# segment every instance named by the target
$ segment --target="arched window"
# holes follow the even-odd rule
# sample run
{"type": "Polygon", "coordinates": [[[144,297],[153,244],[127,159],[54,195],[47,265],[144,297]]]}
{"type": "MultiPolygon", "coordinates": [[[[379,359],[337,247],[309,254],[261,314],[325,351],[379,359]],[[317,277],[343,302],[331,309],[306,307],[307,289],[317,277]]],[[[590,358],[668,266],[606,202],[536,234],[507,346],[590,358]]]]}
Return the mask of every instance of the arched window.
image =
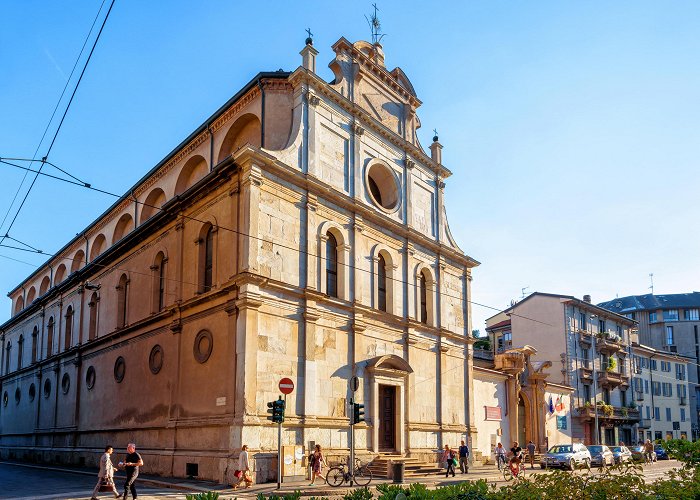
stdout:
{"type": "Polygon", "coordinates": [[[153,312],[157,312],[162,311],[165,305],[166,281],[166,266],[167,260],[163,252],[159,252],[151,269],[153,270],[153,312]]]}
{"type": "Polygon", "coordinates": [[[9,340],[6,345],[5,366],[5,374],[8,374],[10,371],[10,362],[11,344],[9,340]]]}
{"type": "Polygon", "coordinates": [[[97,330],[97,320],[99,297],[97,292],[93,292],[93,293],[88,304],[89,308],[89,317],[88,336],[88,340],[93,340],[96,338],[97,330]]]}
{"type": "Polygon", "coordinates": [[[23,335],[20,335],[18,342],[17,366],[18,370],[22,368],[23,364],[23,349],[24,339],[23,335]]]}
{"type": "Polygon", "coordinates": [[[39,327],[35,326],[32,333],[32,344],[31,359],[31,363],[36,363],[37,361],[38,336],[38,328],[39,327]]]}
{"type": "Polygon", "coordinates": [[[380,253],[378,257],[377,276],[378,287],[377,306],[378,310],[387,311],[387,277],[386,262],[383,255],[380,253]]]}
{"type": "Polygon", "coordinates": [[[126,274],[123,274],[120,279],[117,288],[117,328],[123,328],[128,324],[127,320],[128,298],[128,287],[129,281],[126,274]]]}
{"type": "Polygon", "coordinates": [[[53,351],[54,324],[54,317],[50,317],[48,322],[47,329],[47,351],[46,356],[49,357],[52,355],[53,351]]]}
{"type": "Polygon", "coordinates": [[[70,349],[72,341],[72,334],[73,318],[74,312],[72,306],[68,306],[65,317],[64,342],[64,350],[70,349]]]}
{"type": "Polygon", "coordinates": [[[199,293],[204,293],[210,291],[213,285],[214,269],[214,236],[216,229],[213,225],[207,224],[203,229],[200,238],[198,242],[200,246],[199,255],[200,268],[199,275],[199,293]]]}
{"type": "Polygon", "coordinates": [[[327,236],[326,245],[326,292],[328,296],[334,297],[338,297],[338,253],[337,246],[338,248],[337,240],[330,231],[325,235],[327,236]]]}
{"type": "Polygon", "coordinates": [[[419,280],[420,307],[420,314],[419,319],[421,323],[428,324],[428,315],[427,292],[427,280],[425,274],[421,272],[419,280]]]}

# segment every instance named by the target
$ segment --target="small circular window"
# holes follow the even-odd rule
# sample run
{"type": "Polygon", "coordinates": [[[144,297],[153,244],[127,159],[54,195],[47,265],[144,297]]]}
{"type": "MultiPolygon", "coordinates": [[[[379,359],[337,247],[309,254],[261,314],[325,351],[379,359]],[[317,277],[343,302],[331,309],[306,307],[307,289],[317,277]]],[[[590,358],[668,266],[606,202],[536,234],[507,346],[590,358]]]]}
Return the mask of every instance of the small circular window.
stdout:
{"type": "Polygon", "coordinates": [[[163,363],[163,348],[159,345],[155,345],[152,349],[149,358],[149,366],[150,370],[153,374],[157,374],[161,370],[163,363]]]}
{"type": "Polygon", "coordinates": [[[34,383],[32,383],[29,388],[29,389],[28,393],[30,402],[33,402],[36,396],[36,387],[34,383]]]}
{"type": "Polygon", "coordinates": [[[61,387],[63,394],[68,394],[70,387],[70,378],[68,373],[64,373],[61,383],[61,387]]]}
{"type": "Polygon", "coordinates": [[[123,357],[119,356],[115,362],[114,369],[114,377],[117,382],[120,383],[123,381],[125,374],[125,361],[123,357]]]}
{"type": "Polygon", "coordinates": [[[96,374],[95,370],[93,366],[89,366],[87,370],[86,375],[86,385],[88,390],[90,390],[94,387],[96,379],[96,374]]]}
{"type": "Polygon", "coordinates": [[[389,212],[393,211],[399,207],[399,185],[396,176],[390,167],[382,163],[373,163],[368,168],[366,174],[366,185],[369,196],[376,205],[383,210],[389,212]]]}
{"type": "Polygon", "coordinates": [[[51,393],[51,381],[47,378],[44,383],[43,392],[43,394],[45,398],[49,398],[49,397],[51,393]]]}
{"type": "Polygon", "coordinates": [[[21,391],[19,387],[15,389],[15,400],[16,404],[19,404],[21,399],[21,391]]]}
{"type": "Polygon", "coordinates": [[[195,359],[200,363],[205,363],[210,357],[213,347],[213,339],[212,335],[209,331],[203,330],[198,333],[195,339],[193,351],[195,359]]]}

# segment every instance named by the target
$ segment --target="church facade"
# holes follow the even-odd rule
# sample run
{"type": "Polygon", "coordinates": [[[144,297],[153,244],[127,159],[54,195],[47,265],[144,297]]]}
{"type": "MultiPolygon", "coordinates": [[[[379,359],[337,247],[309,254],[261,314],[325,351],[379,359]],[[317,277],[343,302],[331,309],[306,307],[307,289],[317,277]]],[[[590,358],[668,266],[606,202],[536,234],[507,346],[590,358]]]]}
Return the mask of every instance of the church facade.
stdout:
{"type": "Polygon", "coordinates": [[[315,73],[317,52],[309,41],[302,51],[302,66],[293,72],[260,73],[142,178],[131,190],[10,293],[14,316],[0,327],[3,353],[0,362],[0,455],[5,459],[94,464],[106,442],[120,448],[133,440],[144,456],[148,473],[230,480],[241,445],[249,445],[258,482],[275,478],[277,429],[267,418],[267,402],[277,399],[279,379],[291,377],[296,387],[288,397],[282,442],[306,453],[313,443],[321,444],[330,455],[348,455],[349,399],[365,404],[367,421],[355,427],[356,448],[367,455],[387,451],[434,460],[437,449],[475,436],[470,296],[471,269],[479,264],[464,253],[451,236],[444,204],[445,181],[451,172],[443,165],[437,136],[427,154],[417,139],[419,99],[402,69],[387,70],[381,45],[340,39],[333,47],[333,82],[327,83],[315,73]]]}

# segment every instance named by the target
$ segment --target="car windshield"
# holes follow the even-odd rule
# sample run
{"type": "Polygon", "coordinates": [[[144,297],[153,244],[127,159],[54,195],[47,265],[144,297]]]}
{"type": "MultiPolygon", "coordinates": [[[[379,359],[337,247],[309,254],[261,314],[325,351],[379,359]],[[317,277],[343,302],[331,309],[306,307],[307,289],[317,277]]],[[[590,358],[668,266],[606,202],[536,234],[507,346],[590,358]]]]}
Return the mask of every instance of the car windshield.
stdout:
{"type": "Polygon", "coordinates": [[[588,450],[592,453],[602,453],[603,451],[603,447],[601,446],[587,446],[588,450]]]}
{"type": "MultiPolygon", "coordinates": [[[[611,451],[615,453],[619,453],[622,452],[622,447],[618,446],[614,446],[616,447],[611,447],[611,451]]],[[[590,447],[589,448],[590,450],[590,447]]]]}
{"type": "Polygon", "coordinates": [[[660,451],[658,450],[664,451],[664,448],[660,445],[656,445],[654,449],[658,451],[660,451]]]}
{"type": "Polygon", "coordinates": [[[549,452],[552,453],[572,453],[572,446],[570,445],[556,445],[551,448],[549,452]]]}
{"type": "Polygon", "coordinates": [[[638,446],[636,449],[636,451],[640,452],[644,452],[644,446],[638,446]]]}

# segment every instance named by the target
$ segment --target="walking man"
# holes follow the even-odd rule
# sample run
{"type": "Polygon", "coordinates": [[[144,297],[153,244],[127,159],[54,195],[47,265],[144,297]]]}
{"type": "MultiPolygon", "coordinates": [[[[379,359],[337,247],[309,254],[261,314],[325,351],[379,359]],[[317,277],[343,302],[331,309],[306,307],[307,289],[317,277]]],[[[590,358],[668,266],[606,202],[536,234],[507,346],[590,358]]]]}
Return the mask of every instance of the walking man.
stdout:
{"type": "Polygon", "coordinates": [[[119,498],[120,496],[115,486],[113,478],[114,470],[110,455],[113,453],[113,447],[110,445],[106,445],[105,451],[100,460],[100,468],[97,485],[93,491],[91,500],[97,500],[97,496],[104,481],[111,485],[115,498],[119,498]]]}
{"type": "Polygon", "coordinates": [[[469,450],[468,446],[464,443],[466,442],[462,440],[461,445],[458,450],[459,457],[459,461],[460,469],[463,474],[467,473],[469,468],[468,464],[469,450]]]}
{"type": "Polygon", "coordinates": [[[529,440],[527,447],[529,460],[531,465],[531,469],[535,468],[534,467],[535,451],[536,447],[532,440],[529,440]]]}
{"type": "Polygon", "coordinates": [[[127,446],[127,454],[124,463],[126,474],[126,480],[124,486],[124,492],[123,499],[127,500],[129,491],[131,492],[133,500],[137,500],[137,492],[134,484],[139,472],[139,467],[145,465],[140,454],[136,452],[136,445],[130,442],[127,446]]]}

